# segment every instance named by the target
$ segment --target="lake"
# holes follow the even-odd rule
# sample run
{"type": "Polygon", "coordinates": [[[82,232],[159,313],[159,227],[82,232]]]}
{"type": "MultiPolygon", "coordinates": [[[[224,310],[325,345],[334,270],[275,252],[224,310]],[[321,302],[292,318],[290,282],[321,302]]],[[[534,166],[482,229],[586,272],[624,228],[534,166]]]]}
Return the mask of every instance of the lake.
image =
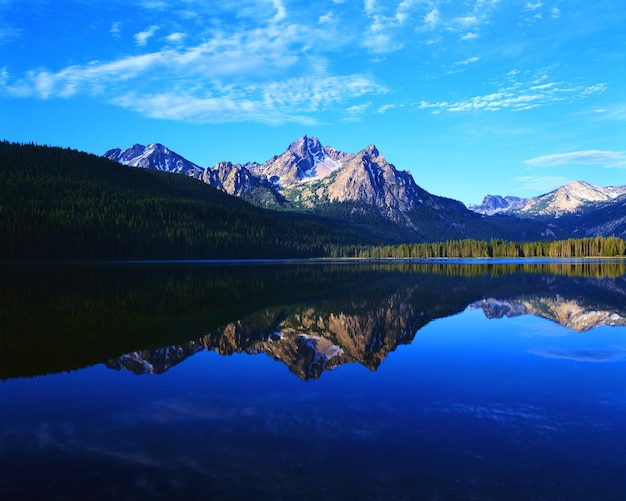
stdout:
{"type": "Polygon", "coordinates": [[[376,262],[139,263],[40,265],[0,265],[0,410],[0,499],[67,499],[470,500],[626,500],[626,260],[400,261],[376,262]]]}

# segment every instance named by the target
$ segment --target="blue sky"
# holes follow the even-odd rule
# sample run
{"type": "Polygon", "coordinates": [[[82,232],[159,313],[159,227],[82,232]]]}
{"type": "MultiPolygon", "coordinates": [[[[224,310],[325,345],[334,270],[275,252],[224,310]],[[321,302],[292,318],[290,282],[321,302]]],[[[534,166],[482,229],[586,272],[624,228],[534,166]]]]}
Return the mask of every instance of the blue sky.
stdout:
{"type": "Polygon", "coordinates": [[[102,155],[109,148],[160,142],[204,168],[220,161],[264,161],[285,150],[291,141],[304,134],[319,137],[323,144],[354,153],[372,143],[400,170],[410,170],[418,184],[432,193],[469,203],[479,202],[486,193],[533,197],[579,178],[598,185],[626,185],[626,2],[601,0],[461,1],[444,0],[360,1],[227,0],[218,2],[201,0],[0,0],[0,139],[66,146],[102,155]]]}

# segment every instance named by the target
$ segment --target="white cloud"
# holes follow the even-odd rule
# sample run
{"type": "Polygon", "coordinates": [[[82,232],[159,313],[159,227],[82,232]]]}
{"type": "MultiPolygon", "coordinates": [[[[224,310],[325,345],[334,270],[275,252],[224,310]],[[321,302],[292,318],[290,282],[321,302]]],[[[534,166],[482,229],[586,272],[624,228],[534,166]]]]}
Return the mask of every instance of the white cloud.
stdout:
{"type": "Polygon", "coordinates": [[[172,43],[181,43],[185,37],[186,35],[183,33],[179,32],[175,32],[167,36],[166,39],[167,40],[172,43]]]}
{"type": "Polygon", "coordinates": [[[455,66],[464,65],[466,65],[477,62],[481,59],[478,57],[471,57],[464,60],[454,63],[455,66]]]}
{"type": "MultiPolygon", "coordinates": [[[[0,73],[0,95],[46,99],[79,95],[88,95],[153,117],[200,122],[258,121],[265,123],[310,123],[316,120],[315,115],[324,111],[343,112],[365,96],[385,93],[386,89],[369,76],[349,71],[340,74],[329,70],[325,50],[336,51],[344,42],[344,34],[333,26],[316,24],[314,17],[307,25],[289,23],[285,9],[282,1],[271,1],[276,10],[272,17],[258,13],[265,20],[252,27],[246,22],[212,29],[210,39],[194,45],[182,46],[191,36],[176,31],[163,38],[164,47],[160,50],[108,61],[95,61],[54,70],[36,69],[15,76],[6,68],[0,73]]],[[[134,37],[138,45],[143,46],[160,28],[155,25],[134,37]]]]}
{"type": "Polygon", "coordinates": [[[613,151],[599,150],[584,150],[564,153],[545,155],[523,161],[525,164],[542,167],[545,166],[552,166],[573,164],[586,165],[601,165],[607,167],[626,167],[626,153],[613,151]]]}
{"type": "Polygon", "coordinates": [[[329,11],[318,18],[318,24],[322,25],[323,26],[332,26],[336,25],[337,21],[333,12],[329,11]]]}
{"type": "Polygon", "coordinates": [[[287,12],[282,0],[272,0],[273,5],[276,11],[276,13],[274,16],[273,20],[277,22],[282,20],[286,18],[287,16],[287,12]]]}
{"type": "Polygon", "coordinates": [[[146,46],[149,39],[159,30],[159,26],[154,25],[146,30],[138,33],[134,35],[135,40],[137,45],[141,47],[146,46]]]}
{"type": "Polygon", "coordinates": [[[410,25],[410,21],[415,12],[416,8],[422,3],[420,0],[403,0],[393,9],[389,7],[389,3],[379,3],[375,0],[365,0],[364,5],[364,11],[366,19],[370,24],[362,38],[362,45],[375,54],[385,54],[400,50],[405,47],[405,42],[411,38],[404,36],[406,33],[403,29],[405,25],[410,25]]]}
{"type": "Polygon", "coordinates": [[[499,3],[499,0],[477,0],[468,8],[459,3],[446,2],[440,1],[432,1],[427,3],[427,10],[424,15],[422,20],[422,24],[417,31],[424,32],[436,31],[444,35],[449,34],[453,34],[462,40],[470,40],[480,36],[480,27],[491,24],[492,20],[492,16],[499,3]],[[450,5],[454,4],[454,9],[448,7],[448,3],[450,5]]]}
{"type": "Polygon", "coordinates": [[[539,1],[535,3],[527,2],[525,8],[530,11],[535,11],[541,8],[544,5],[539,1]]]}
{"type": "Polygon", "coordinates": [[[468,32],[460,37],[460,39],[465,41],[475,39],[479,37],[480,36],[478,33],[474,32],[468,32]]]}
{"type": "Polygon", "coordinates": [[[424,25],[426,29],[432,30],[436,28],[439,24],[441,20],[440,14],[438,8],[434,8],[424,16],[424,25]]]}
{"type": "MultiPolygon", "coordinates": [[[[259,85],[255,84],[240,87],[215,85],[210,89],[203,92],[170,92],[141,95],[130,93],[115,98],[111,101],[122,107],[133,110],[153,118],[179,120],[200,123],[220,123],[242,121],[252,121],[276,125],[288,123],[312,124],[317,122],[316,113],[330,109],[339,109],[345,103],[368,94],[384,92],[384,89],[365,77],[357,76],[342,77],[303,77],[277,82],[268,82],[259,85]]],[[[364,111],[363,105],[353,105],[345,109],[354,116],[359,110],[364,111]]]]}
{"type": "Polygon", "coordinates": [[[418,0],[402,0],[396,10],[395,17],[399,24],[402,24],[409,19],[411,12],[413,8],[418,2],[418,0]]]}
{"type": "Polygon", "coordinates": [[[379,7],[376,0],[365,0],[364,7],[365,14],[371,24],[367,29],[365,35],[362,40],[362,45],[374,54],[384,54],[393,52],[402,49],[404,45],[395,39],[396,33],[401,24],[405,22],[408,17],[408,12],[411,2],[407,1],[402,2],[398,8],[392,16],[383,15],[383,8],[379,7]]]}
{"type": "Polygon", "coordinates": [[[365,0],[364,3],[365,14],[368,16],[372,16],[375,12],[377,7],[376,0],[365,0]]]}
{"type": "Polygon", "coordinates": [[[394,104],[384,104],[386,105],[379,106],[377,110],[376,111],[381,114],[383,114],[390,110],[400,107],[402,107],[401,106],[394,104]]]}
{"type": "Polygon", "coordinates": [[[479,19],[476,16],[472,15],[468,15],[466,16],[465,16],[453,19],[452,23],[457,24],[466,27],[474,25],[479,23],[479,19]]]}
{"type": "Polygon", "coordinates": [[[10,27],[0,27],[0,46],[10,43],[21,38],[22,36],[22,30],[16,28],[10,27]]]}
{"type": "MultiPolygon", "coordinates": [[[[449,102],[448,101],[432,102],[423,101],[420,105],[420,109],[430,109],[436,111],[460,112],[467,111],[496,111],[506,109],[513,111],[522,111],[559,102],[569,102],[586,97],[590,95],[604,92],[606,85],[601,83],[585,87],[565,82],[546,81],[548,77],[548,69],[543,69],[533,74],[523,73],[516,70],[510,71],[506,76],[506,83],[493,93],[466,98],[462,100],[449,102]]],[[[469,58],[468,62],[473,62],[473,58],[469,58]]],[[[456,64],[465,64],[463,61],[456,64]]]]}
{"type": "Polygon", "coordinates": [[[110,29],[110,33],[114,38],[119,39],[121,34],[121,27],[122,23],[118,21],[113,23],[110,29]]]}
{"type": "Polygon", "coordinates": [[[372,103],[361,103],[363,104],[354,105],[349,107],[345,109],[346,115],[343,119],[343,121],[348,122],[356,122],[362,120],[362,116],[370,107],[372,103]]]}

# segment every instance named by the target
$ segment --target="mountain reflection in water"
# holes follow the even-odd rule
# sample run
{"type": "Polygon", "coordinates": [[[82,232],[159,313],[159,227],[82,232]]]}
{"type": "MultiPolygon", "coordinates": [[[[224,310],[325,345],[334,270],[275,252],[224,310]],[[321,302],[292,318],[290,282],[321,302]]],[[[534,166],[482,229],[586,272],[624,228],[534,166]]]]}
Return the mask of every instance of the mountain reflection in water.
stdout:
{"type": "Polygon", "coordinates": [[[0,356],[1,375],[3,379],[65,371],[105,362],[108,368],[129,370],[138,374],[160,374],[205,348],[226,356],[236,353],[265,354],[287,365],[292,373],[304,380],[318,379],[324,371],[354,361],[374,371],[399,345],[411,343],[419,330],[435,319],[451,316],[470,308],[483,310],[488,319],[530,314],[546,318],[575,331],[585,331],[600,326],[626,326],[626,271],[624,261],[595,261],[479,263],[374,263],[340,264],[325,263],[259,264],[128,264],[124,265],[7,267],[0,269],[5,287],[0,297],[0,319],[4,326],[1,338],[5,347],[0,356]]]}
{"type": "Polygon", "coordinates": [[[61,499],[362,500],[425,499],[626,500],[626,427],[626,329],[624,325],[626,286],[623,261],[447,263],[144,264],[40,266],[0,266],[0,410],[0,496],[2,500],[61,499]]]}

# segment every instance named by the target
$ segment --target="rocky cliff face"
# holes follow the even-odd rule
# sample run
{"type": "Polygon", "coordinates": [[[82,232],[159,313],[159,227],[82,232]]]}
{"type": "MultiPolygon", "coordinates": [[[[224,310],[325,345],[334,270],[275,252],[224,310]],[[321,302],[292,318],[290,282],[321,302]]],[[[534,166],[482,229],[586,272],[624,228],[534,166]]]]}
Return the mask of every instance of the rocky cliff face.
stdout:
{"type": "Polygon", "coordinates": [[[330,147],[324,147],[316,137],[309,137],[305,135],[289,145],[286,151],[262,164],[256,164],[251,167],[252,172],[256,175],[266,179],[282,188],[293,187],[301,183],[321,179],[341,168],[347,159],[352,158],[351,154],[344,153],[330,147]]]}
{"type": "Polygon", "coordinates": [[[275,186],[264,178],[260,178],[251,173],[247,166],[239,164],[233,164],[230,162],[221,162],[211,169],[205,169],[201,177],[204,182],[214,187],[231,195],[258,202],[259,205],[270,206],[283,204],[284,200],[275,186]]]}

